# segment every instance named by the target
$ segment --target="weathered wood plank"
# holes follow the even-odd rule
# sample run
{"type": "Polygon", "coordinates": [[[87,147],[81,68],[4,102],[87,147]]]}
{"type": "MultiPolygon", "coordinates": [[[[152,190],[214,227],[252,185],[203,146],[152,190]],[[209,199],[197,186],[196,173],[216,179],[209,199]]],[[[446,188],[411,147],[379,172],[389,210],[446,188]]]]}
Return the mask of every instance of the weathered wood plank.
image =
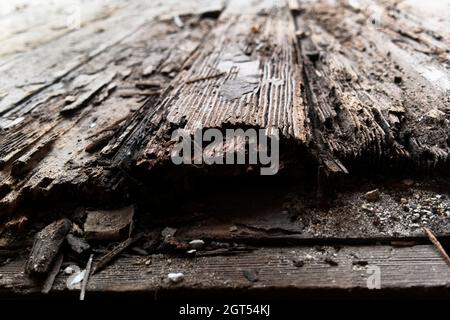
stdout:
{"type": "MultiPolygon", "coordinates": [[[[221,1],[205,7],[203,1],[195,1],[170,13],[188,14],[185,20],[193,23],[180,30],[171,20],[157,21],[144,23],[147,19],[151,20],[163,12],[170,12],[170,3],[153,11],[151,15],[136,25],[137,30],[127,33],[111,46],[86,60],[53,84],[42,88],[29,99],[20,104],[7,114],[14,119],[11,127],[3,132],[0,142],[1,183],[2,187],[0,210],[4,213],[14,211],[26,192],[32,199],[35,194],[51,193],[62,185],[71,185],[78,189],[84,182],[102,188],[103,183],[95,178],[102,179],[103,167],[94,165],[100,154],[87,153],[85,150],[100,137],[104,139],[99,149],[108,143],[111,131],[118,132],[122,123],[126,127],[135,125],[133,119],[149,111],[150,104],[145,104],[142,100],[151,99],[157,100],[158,96],[148,95],[145,90],[135,89],[133,94],[124,96],[123,92],[150,78],[164,85],[171,76],[162,74],[160,63],[186,60],[196,48],[210,28],[213,20],[198,18],[207,10],[220,10],[221,1]],[[144,74],[143,70],[148,67],[149,57],[159,57],[156,66],[159,70],[152,75],[144,74]]],[[[46,60],[73,61],[74,58],[65,56],[63,51],[58,51],[46,60]]],[[[113,187],[121,179],[113,176],[107,179],[106,184],[113,187]]],[[[120,145],[120,140],[126,137],[127,133],[122,136],[123,130],[114,141],[120,145]]],[[[133,14],[124,10],[123,14],[132,19],[133,14]]],[[[60,48],[64,50],[64,43],[59,43],[60,48]]],[[[121,25],[121,30],[128,29],[121,25]]]]}
{"type": "Polygon", "coordinates": [[[374,243],[378,241],[388,242],[397,239],[414,239],[423,241],[426,235],[422,231],[421,226],[429,226],[440,236],[450,236],[449,205],[448,200],[440,201],[431,194],[415,191],[418,194],[429,199],[437,205],[430,204],[432,208],[448,208],[441,214],[436,214],[422,206],[424,202],[410,197],[400,199],[406,203],[401,204],[394,194],[382,193],[382,201],[372,204],[367,203],[363,198],[365,192],[359,192],[348,194],[340,194],[339,199],[327,209],[322,209],[314,205],[309,205],[308,197],[299,196],[292,201],[282,202],[267,195],[257,199],[250,198],[245,201],[236,203],[228,198],[222,202],[218,200],[214,205],[206,204],[207,209],[203,211],[204,216],[200,221],[182,225],[178,233],[180,239],[210,239],[228,241],[246,241],[250,242],[277,241],[287,243],[319,240],[329,243],[333,241],[346,242],[367,242],[374,243]]]}
{"type": "MultiPolygon", "coordinates": [[[[148,141],[132,158],[139,165],[150,168],[161,162],[166,161],[171,152],[172,145],[160,139],[169,135],[174,128],[183,129],[193,135],[197,129],[216,128],[223,130],[236,126],[266,129],[269,136],[273,130],[279,130],[282,137],[295,139],[301,144],[307,144],[310,135],[306,110],[299,90],[302,82],[301,69],[297,61],[298,55],[293,21],[285,2],[260,1],[257,5],[239,1],[231,1],[208,37],[189,64],[188,72],[181,72],[172,83],[174,88],[157,108],[161,110],[147,119],[152,125],[145,134],[148,141]],[[151,131],[156,127],[156,132],[151,131]]],[[[223,147],[225,151],[229,147],[225,143],[223,147]]]]}
{"type": "MultiPolygon", "coordinates": [[[[176,171],[168,160],[173,143],[168,137],[173,129],[183,127],[191,133],[198,128],[240,126],[280,130],[289,148],[302,147],[304,157],[290,156],[290,161],[313,176],[324,167],[327,174],[350,173],[359,166],[370,171],[381,163],[388,168],[395,163],[402,167],[439,168],[448,173],[449,124],[448,111],[448,91],[445,77],[431,79],[423,69],[429,67],[440,75],[448,75],[448,40],[446,31],[428,30],[407,9],[403,14],[383,1],[363,1],[364,7],[358,8],[340,0],[333,4],[324,1],[290,2],[293,18],[285,1],[263,1],[253,4],[232,1],[217,21],[200,17],[205,13],[221,11],[221,1],[211,7],[201,1],[187,2],[180,6],[171,1],[158,7],[137,3],[107,18],[88,24],[78,31],[36,46],[13,62],[1,65],[0,89],[7,88],[8,95],[0,101],[2,134],[0,140],[0,214],[12,213],[25,204],[30,207],[40,199],[73,200],[82,207],[88,203],[100,207],[114,200],[122,204],[149,198],[147,204],[155,205],[149,195],[160,188],[160,181],[151,175],[154,165],[162,161],[170,169],[166,171],[187,179],[188,173],[176,171]],[[382,9],[383,17],[375,29],[368,24],[371,4],[382,9]],[[174,16],[180,16],[182,26],[172,20],[174,16]],[[314,159],[305,165],[306,155],[314,159]],[[96,32],[98,27],[106,28],[104,32],[96,32]],[[38,61],[36,68],[28,68],[38,61]]],[[[330,210],[302,204],[317,200],[311,194],[289,201],[283,201],[288,192],[277,193],[279,200],[271,198],[270,210],[246,208],[241,216],[236,215],[236,206],[221,222],[214,221],[219,211],[213,205],[204,212],[210,216],[201,228],[188,229],[184,235],[188,238],[194,235],[234,237],[229,226],[238,225],[238,231],[267,237],[290,236],[305,238],[365,238],[423,237],[419,226],[428,224],[438,236],[449,235],[448,197],[436,199],[427,204],[419,200],[448,194],[445,190],[439,193],[416,189],[405,195],[406,202],[413,204],[405,211],[401,193],[382,190],[382,202],[368,206],[362,199],[362,193],[371,190],[364,185],[355,193],[337,192],[344,202],[330,200],[330,210]]],[[[221,201],[242,204],[234,193],[221,201]]],[[[268,183],[266,192],[275,194],[278,186],[268,183]]],[[[153,210],[145,205],[142,214],[153,210]]],[[[318,189],[326,180],[311,187],[318,189]]]]}
{"type": "Polygon", "coordinates": [[[438,36],[426,32],[427,26],[406,11],[399,11],[396,4],[389,5],[381,1],[363,1],[348,5],[341,1],[333,3],[325,1],[302,2],[302,13],[296,17],[305,73],[305,85],[315,138],[322,152],[330,152],[349,166],[359,163],[364,169],[379,164],[386,167],[411,165],[426,168],[442,167],[448,173],[449,145],[449,94],[450,87],[447,55],[450,48],[447,35],[438,36]]]}
{"type": "MultiPolygon", "coordinates": [[[[421,245],[403,248],[387,246],[370,246],[333,248],[329,247],[314,248],[310,247],[262,248],[250,252],[224,258],[220,256],[211,257],[181,258],[175,256],[157,255],[145,257],[128,256],[120,258],[117,262],[99,273],[91,276],[86,291],[87,299],[92,291],[105,293],[120,292],[146,293],[176,289],[210,290],[217,289],[239,290],[244,288],[250,290],[287,290],[300,292],[304,290],[316,290],[321,291],[331,289],[348,291],[355,290],[367,291],[379,285],[380,290],[403,289],[441,289],[449,286],[450,270],[432,245],[421,245]],[[180,284],[172,284],[166,280],[169,272],[182,272],[186,276],[180,284]],[[252,282],[244,276],[244,271],[254,272],[259,280],[252,282]]],[[[25,261],[16,260],[1,267],[0,291],[19,294],[39,291],[39,287],[30,282],[20,271],[25,261]]],[[[58,291],[67,291],[65,281],[67,276],[60,274],[56,279],[53,290],[58,291]]]]}

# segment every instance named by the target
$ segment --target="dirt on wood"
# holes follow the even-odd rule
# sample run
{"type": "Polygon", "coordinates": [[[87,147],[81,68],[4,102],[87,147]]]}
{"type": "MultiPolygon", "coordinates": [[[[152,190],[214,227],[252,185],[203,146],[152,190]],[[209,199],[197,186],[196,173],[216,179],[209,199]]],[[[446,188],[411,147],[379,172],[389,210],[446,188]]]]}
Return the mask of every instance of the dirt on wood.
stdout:
{"type": "MultiPolygon", "coordinates": [[[[83,290],[104,288],[100,274],[117,271],[114,263],[128,254],[143,256],[144,265],[158,264],[158,275],[151,279],[152,286],[167,285],[167,273],[183,273],[185,279],[171,286],[195,285],[190,273],[205,271],[195,261],[206,261],[207,276],[203,281],[205,288],[229,285],[213,276],[221,257],[233,257],[241,269],[235,274],[226,263],[226,275],[241,287],[271,285],[269,269],[254,270],[249,262],[254,257],[292,273],[303,271],[311,259],[348,276],[343,270],[348,263],[332,250],[308,257],[310,249],[300,249],[302,256],[289,258],[289,263],[262,254],[275,254],[278,246],[284,256],[288,246],[317,245],[393,244],[393,248],[428,243],[423,227],[439,242],[442,256],[450,233],[450,80],[450,28],[442,10],[423,9],[416,1],[389,2],[381,0],[341,1],[207,1],[203,0],[110,2],[100,0],[87,4],[82,25],[73,29],[48,20],[35,6],[8,9],[8,15],[1,19],[0,75],[0,274],[19,261],[28,274],[48,277],[43,292],[62,287],[56,266],[70,260],[82,268],[93,265],[93,277],[83,283],[83,290]],[[180,129],[191,138],[212,128],[223,134],[229,129],[262,130],[267,138],[279,133],[279,170],[275,176],[260,176],[261,164],[211,165],[197,164],[195,151],[185,164],[175,165],[171,158],[178,145],[172,134],[180,129]],[[165,261],[172,256],[181,269],[165,261]]],[[[206,153],[220,156],[251,152],[248,139],[228,140],[200,144],[206,153]]],[[[364,269],[372,258],[356,259],[351,268],[364,269]]],[[[11,284],[0,276],[0,291],[11,284]]],[[[441,278],[430,278],[434,285],[442,286],[441,278]]],[[[140,286],[131,279],[125,279],[134,289],[140,286]]],[[[350,287],[348,279],[336,286],[350,287]]],[[[430,249],[418,250],[429,258],[430,249]]],[[[34,286],[24,280],[26,290],[34,286]]],[[[63,13],[46,8],[56,16],[63,13]]]]}

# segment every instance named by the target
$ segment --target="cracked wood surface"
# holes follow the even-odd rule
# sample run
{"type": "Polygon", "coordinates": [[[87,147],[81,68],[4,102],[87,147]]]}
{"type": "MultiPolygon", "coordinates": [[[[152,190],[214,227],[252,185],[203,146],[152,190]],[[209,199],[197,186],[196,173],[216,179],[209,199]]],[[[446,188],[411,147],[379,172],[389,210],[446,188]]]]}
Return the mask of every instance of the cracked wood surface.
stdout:
{"type": "MultiPolygon", "coordinates": [[[[118,191],[126,201],[132,201],[125,192],[127,185],[144,183],[148,176],[133,173],[136,167],[149,171],[158,164],[167,165],[171,147],[170,134],[174,128],[183,128],[192,133],[198,128],[224,128],[240,126],[280,130],[281,139],[306,151],[290,161],[303,165],[305,155],[311,155],[315,163],[305,171],[315,171],[320,167],[328,173],[351,173],[361,166],[367,171],[380,165],[440,170],[448,174],[449,128],[448,62],[449,36],[446,21],[418,9],[414,4],[379,1],[337,2],[333,5],[326,1],[289,1],[289,5],[283,1],[184,1],[182,6],[178,1],[114,3],[105,8],[102,2],[95,3],[79,30],[66,31],[44,24],[44,36],[25,47],[23,39],[34,38],[36,28],[32,23],[22,33],[12,30],[2,38],[9,48],[0,52],[0,213],[5,215],[20,212],[23,206],[47,197],[97,205],[107,203],[118,191]],[[180,16],[184,27],[176,26],[173,16],[180,16]],[[424,16],[431,24],[424,25],[424,16]],[[373,25],[374,11],[378,14],[373,25]]],[[[28,10],[13,13],[10,19],[25,19],[28,10]]],[[[447,234],[449,229],[442,227],[442,234],[447,234]]]]}
{"type": "Polygon", "coordinates": [[[428,30],[415,12],[400,10],[395,3],[367,1],[356,2],[354,6],[346,5],[344,1],[337,1],[335,5],[330,5],[324,1],[312,1],[296,18],[304,62],[307,95],[312,103],[309,110],[318,133],[317,138],[319,145],[340,159],[350,161],[362,158],[372,162],[383,161],[390,162],[399,161],[403,165],[415,162],[426,167],[435,167],[442,164],[448,172],[449,133],[449,91],[450,87],[448,30],[445,26],[445,20],[441,23],[444,28],[437,31],[428,30]]]}
{"type": "MultiPolygon", "coordinates": [[[[125,254],[89,280],[86,294],[119,292],[172,294],[184,290],[291,290],[297,293],[326,290],[367,292],[367,280],[372,267],[379,267],[382,293],[391,290],[448,290],[450,271],[433,246],[427,244],[419,224],[426,223],[441,240],[448,240],[450,230],[448,186],[438,181],[404,183],[395,179],[381,185],[356,179],[357,190],[338,187],[337,194],[322,207],[316,203],[322,185],[331,184],[333,177],[380,169],[401,169],[407,173],[417,169],[449,176],[449,48],[448,1],[441,1],[437,10],[413,0],[400,1],[370,0],[346,1],[237,1],[97,1],[82,1],[83,13],[79,30],[66,27],[68,12],[40,2],[14,7],[1,6],[0,31],[0,215],[7,221],[12,214],[30,218],[31,227],[21,240],[9,241],[10,231],[0,227],[0,294],[40,292],[41,286],[22,273],[25,263],[22,257],[32,232],[56,214],[77,219],[78,207],[100,208],[136,203],[136,228],[176,227],[176,239],[187,243],[193,239],[259,246],[224,257],[221,252],[199,252],[197,257],[156,254],[140,257],[125,254]],[[237,179],[232,191],[209,183],[200,196],[190,186],[191,171],[173,167],[168,160],[173,143],[169,137],[174,129],[182,128],[193,134],[197,128],[218,128],[222,130],[236,127],[280,130],[282,163],[294,165],[287,173],[297,182],[291,186],[256,179],[250,186],[237,179]],[[186,280],[174,286],[166,281],[168,272],[183,272],[186,280]],[[380,201],[367,205],[363,193],[379,187],[380,201]],[[433,214],[414,218],[419,207],[433,214]],[[323,243],[334,247],[308,247],[300,245],[323,243]],[[172,210],[172,203],[180,202],[182,210],[172,210]],[[311,186],[305,176],[319,181],[311,186]],[[245,274],[256,274],[254,283],[245,274]],[[372,246],[348,246],[359,242],[372,246]]],[[[53,291],[66,291],[66,275],[58,273],[53,291]]]]}
{"type": "MultiPolygon", "coordinates": [[[[27,52],[18,59],[22,61],[4,67],[2,90],[13,88],[0,102],[2,133],[0,152],[1,158],[2,212],[14,210],[17,200],[25,193],[52,191],[54,186],[67,184],[77,186],[102,174],[102,169],[88,164],[98,159],[98,154],[88,154],[84,149],[94,141],[92,136],[121,119],[127,124],[133,121],[133,113],[145,114],[148,109],[143,100],[151,94],[139,91],[123,98],[123,92],[134,88],[137,83],[144,80],[143,69],[154,54],[160,57],[157,66],[164,59],[166,63],[178,63],[190,56],[210,28],[208,19],[197,21],[205,8],[203,1],[192,1],[190,6],[174,9],[176,3],[172,2],[154,7],[140,3],[121,9],[118,17],[112,16],[106,23],[104,32],[98,33],[92,32],[97,28],[89,25],[65,37],[27,52]],[[169,18],[159,21],[163,14],[191,14],[194,26],[178,30],[169,18]],[[37,87],[32,89],[26,87],[29,82],[37,83],[37,87]],[[27,72],[32,73],[30,77],[20,71],[21,66],[27,72]],[[68,55],[54,47],[69,51],[68,55]],[[75,51],[72,43],[77,43],[75,51]]],[[[221,2],[214,6],[206,6],[207,11],[221,10],[221,2]]],[[[166,82],[169,76],[160,75],[159,81],[166,82]]],[[[108,131],[117,130],[118,123],[108,131]]]]}

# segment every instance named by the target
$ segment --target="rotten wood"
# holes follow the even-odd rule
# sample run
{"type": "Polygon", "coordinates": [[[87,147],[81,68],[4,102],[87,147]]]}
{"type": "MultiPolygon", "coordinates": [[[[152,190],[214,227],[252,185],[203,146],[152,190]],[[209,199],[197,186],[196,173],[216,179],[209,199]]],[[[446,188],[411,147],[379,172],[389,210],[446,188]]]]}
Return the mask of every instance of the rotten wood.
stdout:
{"type": "Polygon", "coordinates": [[[88,250],[90,249],[90,245],[83,239],[73,235],[74,234],[69,234],[66,236],[66,240],[72,251],[78,254],[82,254],[88,250]]]}
{"type": "Polygon", "coordinates": [[[207,80],[212,79],[217,77],[221,77],[225,75],[227,73],[222,72],[217,74],[206,76],[195,78],[190,79],[185,82],[188,84],[193,83],[199,81],[207,80]]]}
{"type": "Polygon", "coordinates": [[[63,261],[64,255],[63,253],[59,253],[53,264],[52,268],[48,275],[46,280],[45,281],[41,291],[44,295],[50,292],[52,288],[57,275],[60,272],[62,263],[63,261]]]}
{"type": "Polygon", "coordinates": [[[302,5],[303,12],[294,14],[298,34],[302,34],[300,42],[305,78],[305,89],[310,116],[320,154],[331,155],[344,163],[354,162],[361,158],[371,162],[371,166],[401,166],[405,164],[433,168],[440,167],[448,169],[448,156],[449,152],[448,137],[449,127],[448,108],[449,72],[441,63],[440,52],[448,50],[448,42],[440,41],[423,31],[427,28],[416,18],[417,12],[396,9],[396,5],[387,6],[377,3],[377,14],[374,18],[374,7],[370,5],[360,7],[343,5],[339,2],[315,1],[302,5]],[[421,41],[412,41],[396,30],[423,30],[416,32],[421,41]],[[426,69],[432,69],[443,76],[442,81],[429,76],[426,69]],[[430,52],[427,56],[422,51],[430,52]]]}
{"type": "MultiPolygon", "coordinates": [[[[422,70],[431,67],[447,75],[441,53],[448,49],[445,31],[439,37],[435,28],[429,30],[394,7],[379,3],[384,18],[376,30],[364,22],[371,16],[369,11],[324,1],[276,3],[261,1],[256,5],[231,0],[217,20],[206,18],[207,12],[219,12],[224,4],[219,1],[206,5],[201,1],[190,1],[178,9],[172,1],[155,9],[151,4],[126,6],[92,26],[88,25],[51,43],[37,47],[17,60],[17,65],[26,65],[27,61],[43,60],[30,76],[26,70],[21,78],[7,76],[17,72],[14,64],[5,64],[5,83],[1,82],[0,87],[8,93],[0,102],[1,117],[0,122],[5,134],[0,143],[1,180],[0,191],[1,212],[12,213],[29,193],[36,199],[57,194],[58,189],[87,190],[94,185],[106,196],[110,191],[129,186],[122,170],[133,171],[137,167],[149,170],[161,163],[168,163],[173,145],[167,138],[176,127],[192,133],[199,128],[225,128],[237,126],[280,130],[282,140],[304,148],[305,155],[290,160],[300,166],[309,155],[327,175],[350,174],[361,164],[378,165],[410,164],[422,168],[448,168],[448,100],[445,77],[438,81],[430,80],[422,70]],[[175,27],[172,19],[174,15],[191,17],[183,28],[175,27]],[[159,93],[142,101],[140,94],[149,88],[158,88],[159,93]],[[134,12],[151,12],[147,21],[129,18],[134,12]],[[69,47],[72,42],[81,46],[69,54],[53,49],[69,47]],[[124,97],[120,93],[132,88],[145,89],[141,93],[124,97]],[[398,30],[420,30],[414,40],[398,30]],[[124,31],[117,32],[116,24],[120,19],[124,31]],[[104,28],[105,32],[94,33],[96,27],[104,28]],[[95,47],[109,38],[104,48],[95,47]]],[[[220,152],[212,145],[209,151],[220,152]]]]}
{"type": "Polygon", "coordinates": [[[178,73],[182,66],[176,66],[191,56],[211,27],[213,19],[207,18],[208,12],[219,12],[223,6],[223,1],[212,1],[192,0],[181,5],[176,1],[168,1],[157,6],[142,1],[126,6],[119,5],[116,11],[93,24],[83,24],[82,28],[18,56],[16,63],[2,65],[2,77],[0,81],[0,127],[2,131],[0,142],[0,214],[13,212],[23,202],[23,193],[35,194],[39,197],[44,192],[50,194],[61,186],[83,190],[82,184],[96,185],[105,192],[121,180],[120,176],[110,176],[101,165],[95,166],[89,165],[103,158],[99,151],[110,152],[116,149],[131,133],[142,115],[149,111],[150,106],[142,107],[141,95],[124,97],[120,95],[120,91],[146,82],[161,83],[162,91],[149,98],[157,101],[159,95],[163,95],[170,78],[165,72],[170,69],[178,73]],[[159,19],[165,15],[191,16],[190,24],[181,30],[174,26],[172,20],[159,19]],[[142,74],[141,70],[155,64],[155,72],[151,76],[142,74]],[[106,133],[99,138],[92,137],[100,132],[106,133]],[[27,62],[34,64],[33,68],[28,67],[27,62]],[[26,66],[22,69],[18,70],[17,66],[26,66]],[[75,42],[78,48],[72,50],[75,42]],[[105,44],[100,49],[98,43],[105,44]],[[24,77],[16,77],[19,73],[24,77]]]}
{"type": "Polygon", "coordinates": [[[60,248],[63,243],[67,233],[70,231],[71,223],[68,219],[61,219],[49,225],[43,229],[36,235],[35,240],[25,267],[25,272],[30,275],[42,276],[48,273],[55,259],[59,252],[60,248]]]}
{"type": "Polygon", "coordinates": [[[130,237],[133,229],[134,206],[130,206],[115,210],[106,210],[88,211],[86,220],[84,224],[84,231],[86,239],[97,240],[118,240],[125,237],[130,237]]]}

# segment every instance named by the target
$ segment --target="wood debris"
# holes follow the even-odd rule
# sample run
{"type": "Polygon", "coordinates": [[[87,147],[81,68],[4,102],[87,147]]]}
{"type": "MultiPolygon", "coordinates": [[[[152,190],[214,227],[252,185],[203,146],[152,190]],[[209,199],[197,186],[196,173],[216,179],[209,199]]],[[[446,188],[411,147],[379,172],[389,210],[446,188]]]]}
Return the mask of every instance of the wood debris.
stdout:
{"type": "Polygon", "coordinates": [[[2,229],[3,228],[7,230],[13,229],[14,230],[21,230],[25,227],[28,222],[28,218],[25,216],[19,216],[19,217],[12,219],[5,223],[3,227],[0,227],[0,232],[2,229]]]}
{"type": "MultiPolygon", "coordinates": [[[[28,28],[5,28],[4,46],[0,47],[0,222],[0,267],[6,278],[0,285],[16,287],[10,275],[10,258],[31,246],[24,231],[56,214],[78,223],[68,235],[71,221],[64,219],[47,226],[37,234],[25,268],[27,274],[47,277],[42,293],[50,291],[63,259],[62,244],[71,258],[84,260],[91,247],[106,254],[93,264],[91,255],[84,271],[76,270],[67,283],[70,289],[81,289],[79,299],[83,299],[90,275],[102,270],[142,236],[132,236],[134,220],[139,221],[139,230],[159,230],[144,246],[131,248],[130,252],[141,255],[158,253],[165,259],[147,259],[145,264],[160,267],[162,278],[142,276],[157,289],[167,274],[171,261],[200,260],[206,263],[182,269],[184,275],[205,274],[223,263],[226,275],[248,287],[239,270],[248,281],[276,287],[278,283],[320,284],[326,277],[311,268],[301,268],[308,259],[280,247],[316,242],[374,243],[379,240],[391,246],[365,248],[379,254],[374,258],[355,258],[353,265],[359,272],[380,257],[391,263],[391,276],[397,272],[398,261],[389,261],[387,251],[432,257],[432,246],[416,246],[424,239],[414,239],[421,227],[448,264],[450,259],[431,229],[440,237],[450,235],[450,202],[447,192],[450,157],[450,126],[448,53],[450,34],[438,13],[432,14],[414,8],[419,1],[269,1],[174,1],[138,1],[122,4],[104,16],[98,14],[97,1],[86,3],[88,13],[80,30],[69,32],[46,22],[39,26],[39,38],[32,20],[23,9],[11,13],[19,21],[30,21],[28,28]],[[266,137],[278,133],[280,170],[274,180],[259,183],[254,164],[206,166],[195,154],[177,167],[171,156],[179,142],[173,136],[180,128],[190,137],[209,128],[225,134],[230,129],[261,130],[266,137]],[[435,186],[441,194],[431,195],[416,172],[443,177],[435,186]],[[276,250],[246,247],[267,244],[287,253],[279,263],[276,250]],[[399,176],[395,186],[384,187],[377,177],[390,179],[392,173],[399,176]],[[123,241],[106,253],[98,241],[123,241]],[[210,183],[218,177],[234,184],[232,188],[210,183]],[[378,8],[383,19],[374,19],[372,9],[378,8]],[[254,262],[263,277],[247,267],[254,262]],[[291,201],[279,200],[292,191],[291,201]],[[357,189],[346,192],[348,184],[357,189]]],[[[205,144],[205,153],[217,155],[247,153],[247,138],[205,144]]],[[[314,257],[320,268],[353,280],[350,268],[336,268],[344,258],[314,257]]],[[[447,283],[433,278],[429,281],[441,287],[447,283]]],[[[129,271],[122,261],[130,261],[128,255],[116,262],[129,271]]],[[[350,284],[337,281],[331,285],[348,288],[350,284]]],[[[210,287],[218,286],[214,278],[208,279],[210,287]]],[[[406,269],[411,271],[415,260],[411,258],[406,269]]],[[[179,282],[177,273],[168,281],[179,282]]],[[[298,249],[307,257],[308,249],[298,249]]]]}
{"type": "Polygon", "coordinates": [[[91,254],[87,263],[84,276],[81,287],[80,296],[79,300],[84,300],[85,298],[85,294],[87,285],[91,274],[91,270],[93,258],[93,254],[91,254]]]}
{"type": "Polygon", "coordinates": [[[47,294],[52,288],[57,275],[60,272],[62,263],[63,262],[64,254],[60,252],[54,262],[50,272],[49,273],[46,280],[45,281],[41,291],[42,293],[47,294]]]}
{"type": "MultiPolygon", "coordinates": [[[[160,165],[170,169],[170,155],[174,147],[168,140],[174,129],[183,128],[192,135],[201,123],[204,128],[228,129],[232,127],[261,128],[270,132],[278,130],[287,150],[299,148],[301,156],[283,154],[291,163],[307,172],[321,169],[327,178],[351,174],[369,162],[369,168],[403,168],[406,163],[413,168],[435,170],[448,169],[448,73],[444,66],[441,53],[449,49],[442,30],[431,30],[405,8],[406,15],[399,15],[401,3],[390,6],[377,2],[386,14],[385,31],[386,41],[381,41],[365,22],[371,15],[365,8],[353,9],[338,2],[315,1],[306,3],[290,1],[273,10],[274,4],[266,0],[254,4],[233,0],[228,2],[218,17],[192,14],[206,9],[204,4],[189,3],[189,14],[172,13],[166,22],[152,4],[144,4],[150,23],[129,20],[136,8],[127,8],[119,15],[137,29],[120,28],[120,22],[113,26],[101,21],[103,32],[72,35],[75,39],[60,37],[55,43],[55,48],[66,48],[79,41],[83,50],[66,53],[45,46],[17,58],[14,63],[5,67],[5,79],[0,79],[0,89],[8,94],[0,102],[0,127],[7,129],[0,144],[0,164],[5,169],[0,171],[0,213],[11,214],[29,191],[37,198],[56,195],[61,185],[67,193],[83,190],[88,195],[91,190],[83,186],[95,186],[102,195],[114,189],[130,187],[130,179],[123,178],[143,168],[147,175],[160,165]],[[182,17],[184,28],[174,28],[172,22],[175,16],[182,17]],[[398,30],[425,30],[412,35],[420,41],[411,40],[410,33],[399,33],[398,30]],[[37,60],[43,62],[30,69],[28,62],[37,60]],[[436,80],[430,75],[422,70],[436,70],[436,80]],[[109,43],[104,49],[98,50],[97,43],[109,43]],[[70,68],[76,60],[78,68],[70,68]]],[[[238,142],[235,151],[243,146],[238,142]]]]}
{"type": "Polygon", "coordinates": [[[195,82],[207,80],[216,78],[221,77],[227,74],[224,72],[220,72],[222,73],[212,74],[214,75],[205,76],[189,79],[185,82],[188,84],[194,83],[195,82]]]}
{"type": "Polygon", "coordinates": [[[119,240],[122,238],[129,237],[132,231],[133,226],[134,206],[129,206],[120,209],[112,210],[106,210],[88,211],[86,221],[84,225],[84,230],[86,239],[97,240],[119,240]]]}
{"type": "Polygon", "coordinates": [[[25,267],[26,273],[30,275],[44,275],[49,272],[50,268],[59,252],[60,248],[63,243],[67,233],[70,231],[71,223],[68,219],[61,219],[49,225],[43,229],[36,235],[32,249],[25,267]]]}
{"type": "Polygon", "coordinates": [[[430,229],[426,227],[423,227],[423,229],[425,233],[436,248],[442,257],[448,265],[450,268],[450,258],[449,256],[439,241],[430,229]]]}
{"type": "Polygon", "coordinates": [[[72,251],[78,254],[82,254],[88,250],[90,249],[90,245],[83,239],[75,236],[73,234],[69,234],[66,236],[66,240],[70,247],[72,251]]]}

